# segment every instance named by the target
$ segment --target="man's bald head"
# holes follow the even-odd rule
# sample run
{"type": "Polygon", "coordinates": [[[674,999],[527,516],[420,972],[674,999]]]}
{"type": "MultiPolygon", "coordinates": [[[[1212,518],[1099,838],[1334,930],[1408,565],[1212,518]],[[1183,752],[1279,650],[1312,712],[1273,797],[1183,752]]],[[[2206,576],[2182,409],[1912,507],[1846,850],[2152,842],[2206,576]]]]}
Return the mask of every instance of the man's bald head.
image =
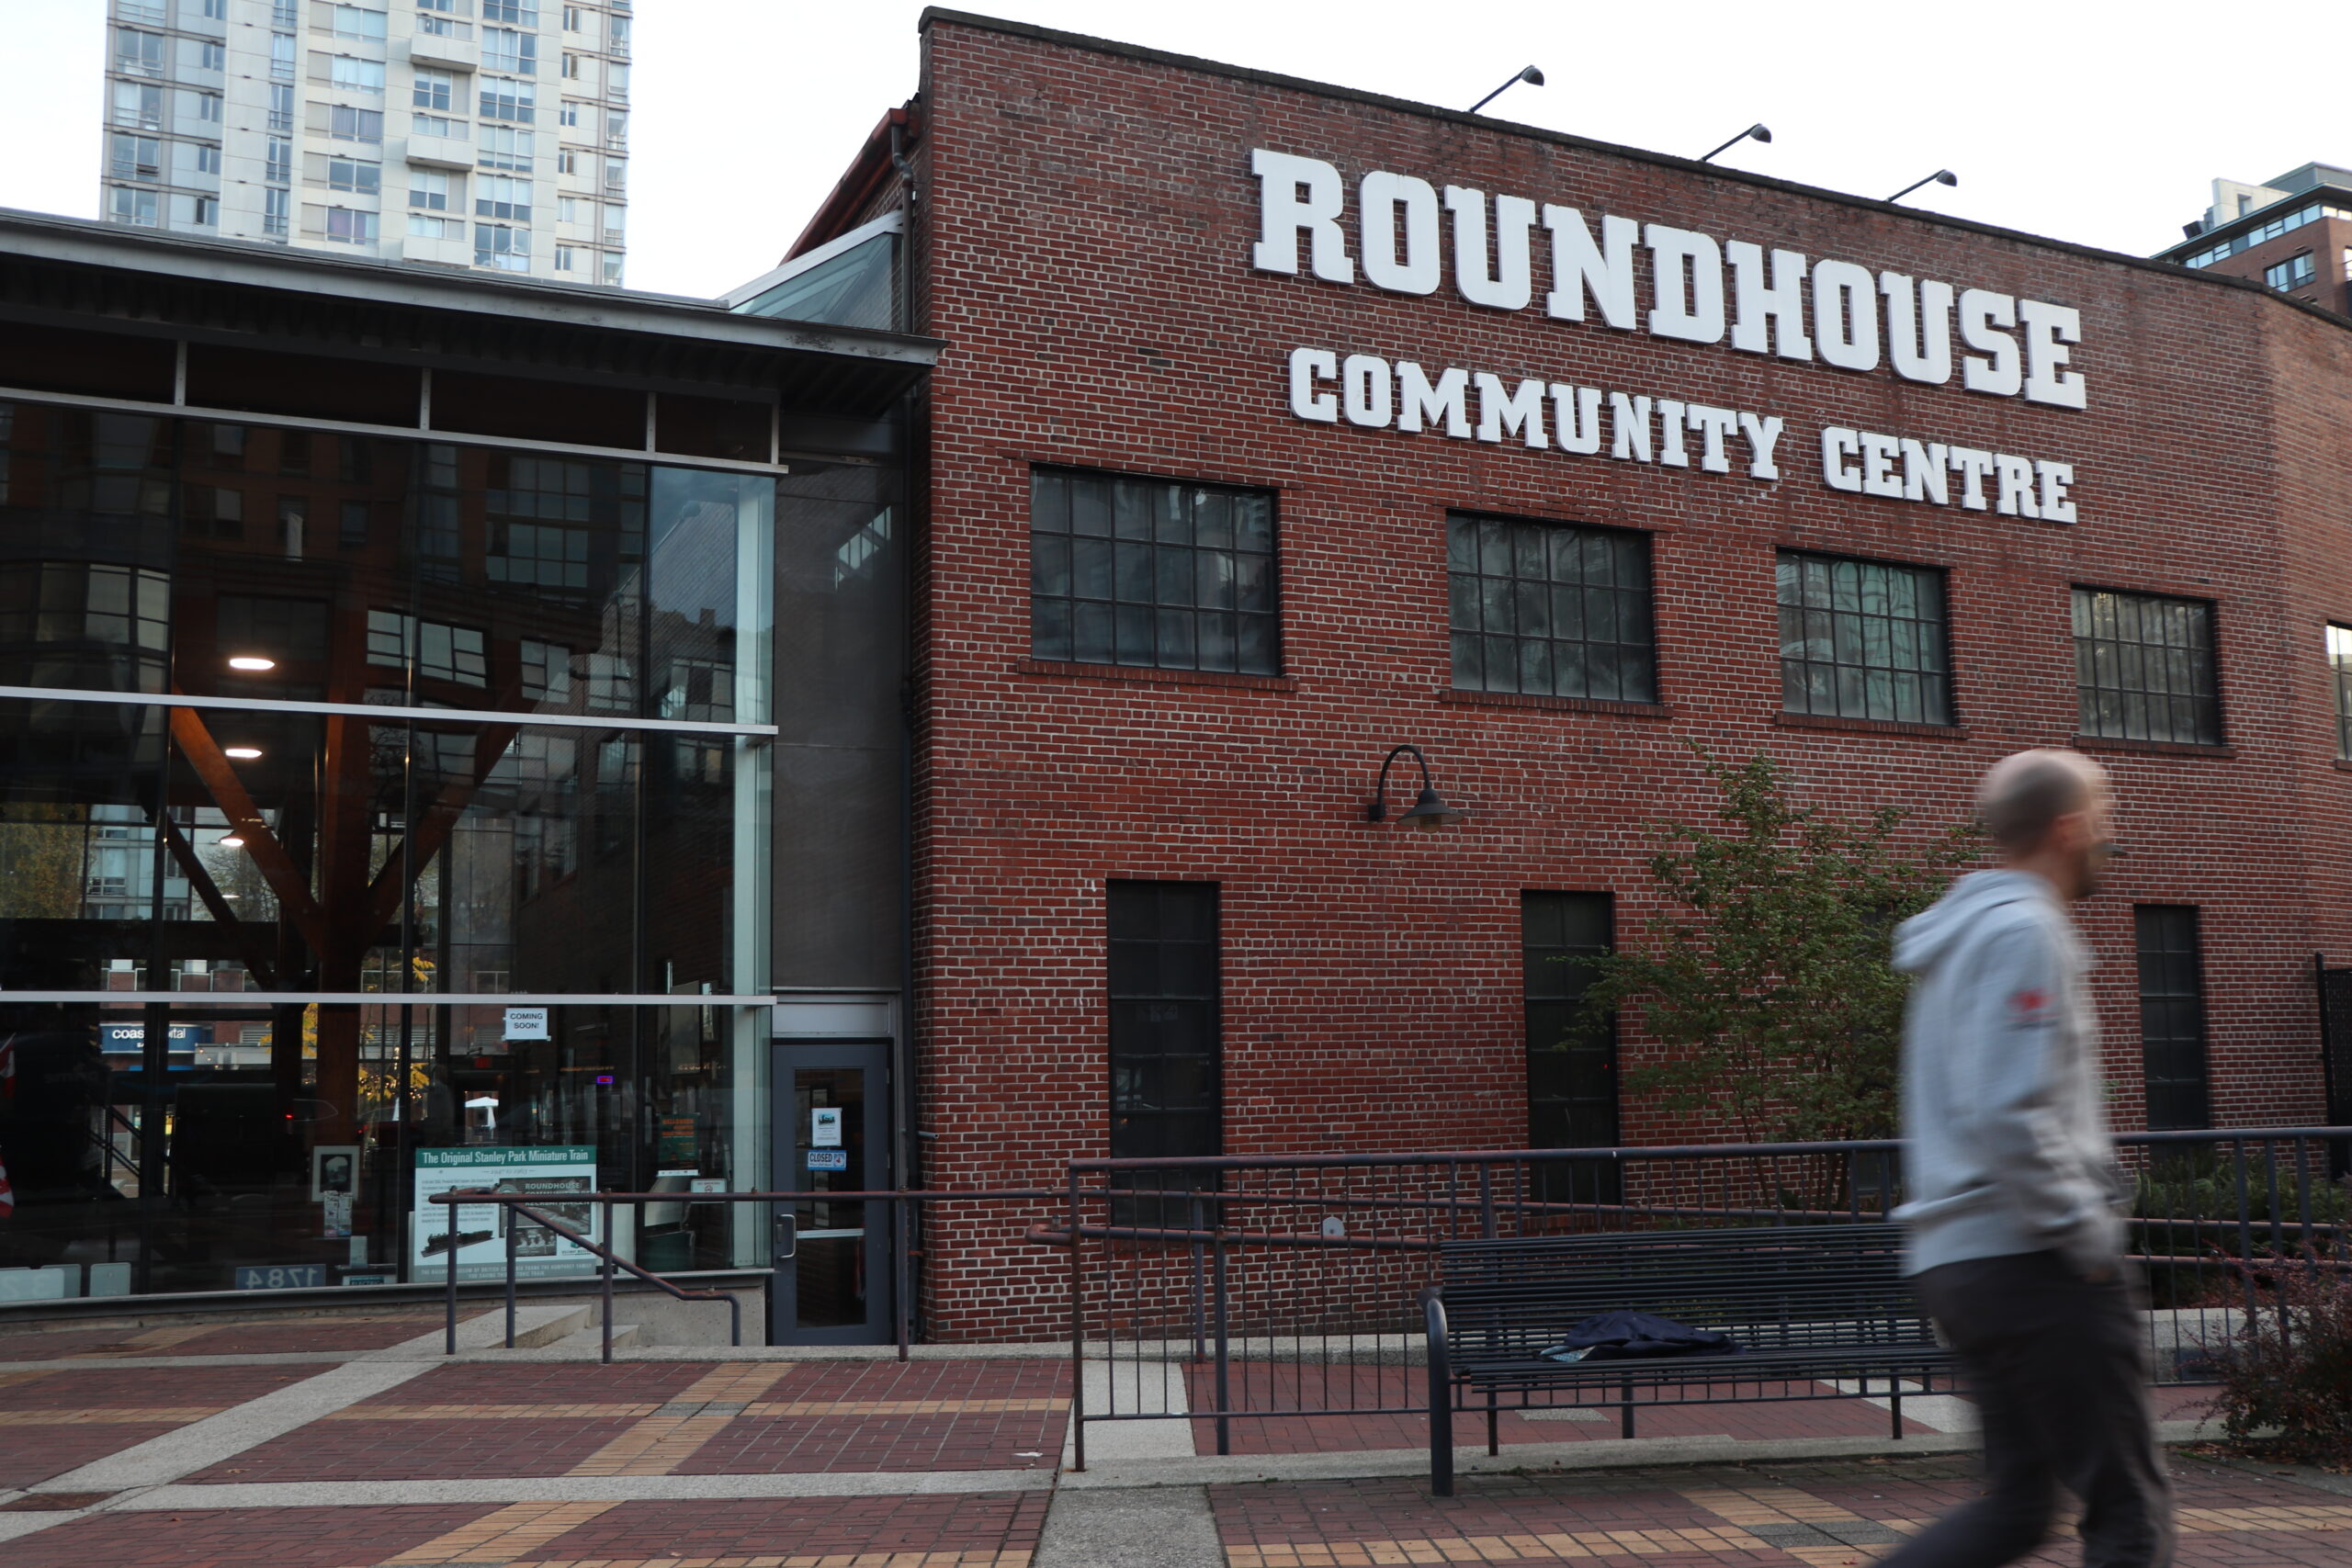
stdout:
{"type": "Polygon", "coordinates": [[[2005,758],[1986,773],[1978,791],[1978,815],[1989,833],[2003,849],[2013,853],[2029,851],[2040,844],[2061,817],[2087,810],[2108,793],[2106,771],[2087,757],[2069,750],[2045,749],[2023,751],[2005,758]]]}

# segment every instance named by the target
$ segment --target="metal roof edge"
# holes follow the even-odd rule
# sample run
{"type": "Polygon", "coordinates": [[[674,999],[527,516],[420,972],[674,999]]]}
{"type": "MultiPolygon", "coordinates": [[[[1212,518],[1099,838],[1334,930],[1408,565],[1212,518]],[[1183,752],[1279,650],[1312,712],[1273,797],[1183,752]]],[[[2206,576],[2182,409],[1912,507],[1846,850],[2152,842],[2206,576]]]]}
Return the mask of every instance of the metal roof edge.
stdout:
{"type": "Polygon", "coordinates": [[[322,256],[261,243],[142,232],[109,223],[0,208],[0,252],[64,264],[508,320],[522,318],[555,325],[724,344],[741,348],[830,355],[925,367],[935,364],[945,344],[940,340],[909,334],[791,322],[733,313],[718,301],[560,284],[449,274],[370,258],[322,256]]]}

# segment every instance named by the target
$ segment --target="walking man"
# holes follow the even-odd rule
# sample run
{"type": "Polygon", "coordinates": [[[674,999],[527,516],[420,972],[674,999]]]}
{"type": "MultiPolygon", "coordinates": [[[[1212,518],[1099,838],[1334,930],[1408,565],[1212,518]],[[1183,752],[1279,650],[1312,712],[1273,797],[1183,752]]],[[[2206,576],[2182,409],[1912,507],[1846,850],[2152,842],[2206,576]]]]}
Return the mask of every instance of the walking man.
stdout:
{"type": "Polygon", "coordinates": [[[1980,1412],[1989,1493],[1900,1545],[1883,1568],[1996,1568],[2031,1552],[2049,1533],[2060,1484],[2079,1499],[2086,1568],[2162,1568],[2172,1553],[2169,1488],[2154,1437],[2147,1388],[2144,1323],[2121,1261],[2120,1182],[2103,1114],[2097,1025],[2083,983],[2088,962],[2066,908],[2093,891],[2109,857],[2109,788],[2103,769],[2072,750],[2027,750],[1996,763],[1980,785],[1979,812],[2004,864],[1962,877],[1938,904],[1898,928],[1894,962],[1915,977],[1901,1062],[1907,1201],[1893,1217],[1910,1227],[1908,1268],[1917,1292],[1952,1346],[1980,1412]]]}

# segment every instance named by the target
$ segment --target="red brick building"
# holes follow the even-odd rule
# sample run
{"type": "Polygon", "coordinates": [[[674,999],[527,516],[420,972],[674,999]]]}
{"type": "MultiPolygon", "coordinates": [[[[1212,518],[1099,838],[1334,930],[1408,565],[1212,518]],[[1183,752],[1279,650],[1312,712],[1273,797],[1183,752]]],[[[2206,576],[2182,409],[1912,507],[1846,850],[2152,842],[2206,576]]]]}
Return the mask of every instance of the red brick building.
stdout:
{"type": "MultiPolygon", "coordinates": [[[[1632,1020],[1615,1050],[1529,1065],[1560,1016],[1534,958],[1639,930],[1657,906],[1644,866],[1657,819],[1707,807],[1700,759],[1770,753],[1808,802],[1958,821],[1985,765],[2024,746],[2083,746],[2115,773],[2129,857],[2085,910],[2120,1124],[2312,1124],[2327,1111],[2312,955],[2352,963],[2352,784],[2344,710],[2352,609],[2352,338],[2343,319],[2244,282],[1449,110],[936,10],[923,24],[921,96],[888,119],[795,254],[876,227],[901,246],[905,326],[947,343],[929,389],[916,605],[915,1117],[932,1184],[1035,1184],[1072,1156],[1641,1143],[1670,1129],[1614,1080],[1649,1048],[1632,1020]],[[1400,758],[1385,823],[1366,819],[1383,759],[1412,744],[1462,823],[1423,834],[1396,821],[1423,780],[1400,758]]],[[[1011,1233],[934,1247],[928,1284],[934,1333],[976,1332],[1011,1233]]]]}

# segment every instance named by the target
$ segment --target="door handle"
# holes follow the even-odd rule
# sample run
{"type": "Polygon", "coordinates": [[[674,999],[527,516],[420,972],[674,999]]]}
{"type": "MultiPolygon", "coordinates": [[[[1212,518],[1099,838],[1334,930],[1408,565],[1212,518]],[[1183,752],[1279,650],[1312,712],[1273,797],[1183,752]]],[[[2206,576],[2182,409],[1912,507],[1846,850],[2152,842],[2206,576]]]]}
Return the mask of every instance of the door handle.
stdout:
{"type": "Polygon", "coordinates": [[[797,1235],[797,1214],[789,1208],[782,1208],[774,1214],[772,1258],[776,1260],[789,1259],[796,1256],[797,1235]]]}

